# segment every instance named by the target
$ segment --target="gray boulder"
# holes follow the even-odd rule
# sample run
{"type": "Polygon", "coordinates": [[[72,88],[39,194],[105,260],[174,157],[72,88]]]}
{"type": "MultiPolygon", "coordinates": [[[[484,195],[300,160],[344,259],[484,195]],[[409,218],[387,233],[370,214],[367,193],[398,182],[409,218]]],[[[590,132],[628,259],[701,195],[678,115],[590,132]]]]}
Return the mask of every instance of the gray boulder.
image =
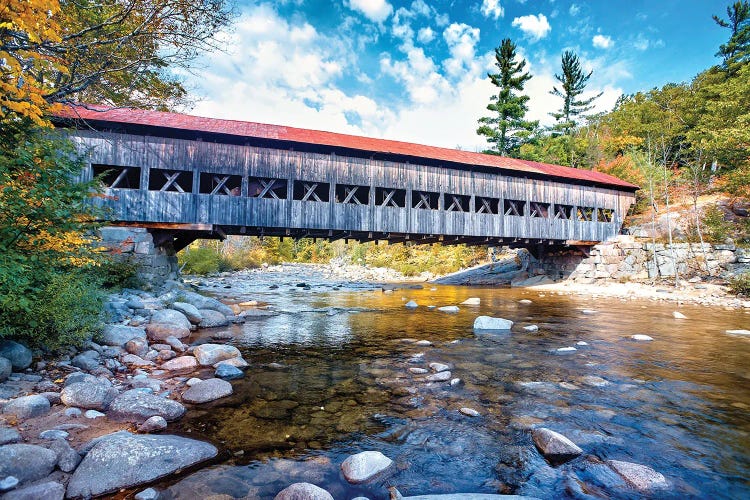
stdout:
{"type": "Polygon", "coordinates": [[[191,323],[196,325],[200,323],[203,319],[201,312],[199,312],[198,308],[191,304],[184,302],[175,302],[172,306],[173,309],[178,311],[184,314],[188,319],[191,323]]]}
{"type": "Polygon", "coordinates": [[[48,399],[40,395],[33,395],[16,398],[7,403],[3,408],[3,414],[9,415],[13,415],[20,419],[24,419],[31,418],[47,414],[50,410],[50,404],[48,399]]]}
{"type": "Polygon", "coordinates": [[[220,362],[217,366],[214,376],[225,380],[229,380],[238,379],[244,377],[244,372],[238,368],[226,362],[220,362]]]}
{"type": "Polygon", "coordinates": [[[215,344],[203,344],[194,348],[193,353],[199,364],[203,366],[210,366],[224,360],[241,357],[241,353],[236,347],[227,345],[215,344]]]}
{"type": "Polygon", "coordinates": [[[91,371],[95,369],[99,366],[99,361],[100,355],[97,351],[93,350],[88,350],[74,357],[71,363],[74,366],[86,371],[91,371]]]}
{"type": "Polygon", "coordinates": [[[21,483],[38,480],[46,477],[53,471],[57,461],[57,455],[52,451],[41,446],[24,444],[11,444],[0,446],[0,477],[13,476],[19,479],[21,483]]]}
{"type": "Polygon", "coordinates": [[[192,371],[198,368],[198,362],[195,357],[191,356],[179,356],[165,362],[161,365],[161,369],[163,370],[179,372],[184,371],[192,371]]]}
{"type": "Polygon", "coordinates": [[[187,317],[182,312],[172,309],[163,309],[154,311],[151,318],[150,323],[167,324],[189,329],[191,328],[191,324],[187,317]]]}
{"type": "Polygon", "coordinates": [[[63,500],[65,493],[65,489],[64,485],[56,481],[46,481],[46,482],[34,484],[23,488],[17,489],[5,494],[1,500],[63,500]]]}
{"type": "Polygon", "coordinates": [[[201,328],[208,328],[221,327],[230,324],[225,315],[217,311],[209,309],[200,309],[200,311],[202,318],[198,326],[201,328]]]}
{"type": "Polygon", "coordinates": [[[64,472],[72,472],[77,467],[81,460],[81,456],[63,439],[57,439],[50,444],[49,449],[55,453],[57,457],[57,466],[64,472]]]}
{"type": "Polygon", "coordinates": [[[16,429],[8,427],[4,427],[0,426],[0,445],[15,443],[21,441],[21,435],[16,429]]]}
{"type": "Polygon", "coordinates": [[[384,472],[393,465],[393,461],[378,451],[366,451],[350,456],[342,463],[341,469],[345,478],[349,483],[356,484],[367,482],[384,472]]]}
{"type": "Polygon", "coordinates": [[[224,397],[231,395],[233,391],[232,385],[227,381],[215,378],[200,381],[194,384],[184,393],[182,397],[185,402],[192,403],[206,403],[224,397]]]}
{"type": "Polygon", "coordinates": [[[190,336],[190,329],[182,326],[163,323],[153,323],[146,325],[146,331],[149,339],[157,341],[162,341],[169,337],[174,337],[180,339],[182,339],[190,336]]]}
{"type": "Polygon", "coordinates": [[[10,361],[13,369],[17,371],[25,369],[31,365],[32,359],[32,353],[30,349],[19,343],[9,340],[0,340],[0,356],[10,361]]]}
{"type": "Polygon", "coordinates": [[[108,380],[104,379],[99,379],[93,375],[81,372],[74,372],[69,375],[65,378],[64,387],[66,387],[75,383],[83,382],[96,383],[101,382],[106,385],[111,386],[108,380]]]}
{"type": "Polygon", "coordinates": [[[480,316],[475,319],[473,326],[473,330],[509,330],[513,325],[513,321],[501,318],[497,318],[488,316],[480,316]]]}
{"type": "Polygon", "coordinates": [[[226,316],[233,316],[234,314],[231,308],[214,298],[205,296],[194,292],[184,291],[179,292],[179,296],[183,301],[193,305],[198,309],[208,309],[220,312],[226,316]]]}
{"type": "Polygon", "coordinates": [[[584,451],[563,435],[546,428],[536,428],[532,430],[532,437],[535,445],[540,452],[549,460],[554,463],[562,463],[576,457],[584,451]]]}
{"type": "Polygon", "coordinates": [[[122,347],[130,340],[136,338],[146,339],[146,333],[144,328],[120,325],[105,325],[101,338],[103,345],[122,347]]]}
{"type": "Polygon", "coordinates": [[[143,433],[147,433],[158,432],[163,430],[167,428],[168,424],[166,420],[162,417],[157,415],[149,418],[138,427],[138,431],[143,433]]]}
{"type": "Polygon", "coordinates": [[[666,488],[670,485],[662,474],[647,466],[633,463],[614,460],[606,460],[607,465],[624,479],[629,485],[638,490],[643,491],[666,488]]]}
{"type": "Polygon", "coordinates": [[[61,394],[61,401],[67,406],[88,409],[101,410],[106,409],[118,393],[117,389],[97,380],[95,381],[89,381],[73,383],[65,387],[61,394]]]}
{"type": "Polygon", "coordinates": [[[6,358],[0,356],[0,383],[6,381],[12,373],[12,365],[10,361],[6,358]]]}
{"type": "Polygon", "coordinates": [[[99,441],[87,454],[72,476],[68,484],[67,497],[72,498],[96,496],[147,483],[217,456],[217,450],[212,444],[172,435],[134,435],[127,433],[122,433],[117,436],[99,441]]]}
{"type": "Polygon", "coordinates": [[[295,483],[280,491],[274,498],[274,500],[333,500],[333,496],[327,491],[317,486],[310,483],[295,483]]]}
{"type": "Polygon", "coordinates": [[[178,402],[158,396],[154,395],[150,391],[142,389],[134,389],[125,392],[120,395],[111,403],[107,415],[110,419],[129,422],[141,423],[153,416],[160,416],[169,421],[174,421],[182,417],[186,411],[184,406],[178,402]]]}

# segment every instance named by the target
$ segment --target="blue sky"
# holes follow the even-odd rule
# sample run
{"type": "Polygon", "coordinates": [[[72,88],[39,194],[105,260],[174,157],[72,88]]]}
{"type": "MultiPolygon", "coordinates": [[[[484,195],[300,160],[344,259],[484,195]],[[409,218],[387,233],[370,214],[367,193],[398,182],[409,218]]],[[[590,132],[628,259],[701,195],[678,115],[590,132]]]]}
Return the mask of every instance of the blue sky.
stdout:
{"type": "Polygon", "coordinates": [[[694,75],[719,61],[713,55],[729,35],[712,21],[711,14],[725,15],[727,2],[702,0],[594,0],[573,2],[560,0],[407,0],[288,0],[271,2],[255,1],[239,3],[239,16],[231,29],[219,36],[224,50],[206,55],[194,73],[183,75],[194,96],[200,100],[190,113],[206,116],[270,123],[475,150],[485,147],[482,139],[475,134],[477,119],[483,115],[493,89],[485,75],[492,69],[493,50],[505,36],[514,40],[533,77],[527,84],[526,93],[531,96],[529,117],[550,125],[549,112],[559,108],[559,99],[549,94],[564,50],[574,49],[586,69],[594,72],[588,87],[591,93],[604,92],[597,102],[597,111],[610,110],[619,95],[644,90],[670,82],[689,81],[694,75]]]}

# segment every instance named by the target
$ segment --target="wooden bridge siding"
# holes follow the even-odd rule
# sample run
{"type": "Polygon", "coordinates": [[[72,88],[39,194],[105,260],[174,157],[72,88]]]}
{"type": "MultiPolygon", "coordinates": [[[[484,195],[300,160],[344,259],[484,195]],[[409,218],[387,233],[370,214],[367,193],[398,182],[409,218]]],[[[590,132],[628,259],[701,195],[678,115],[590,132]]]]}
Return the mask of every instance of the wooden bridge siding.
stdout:
{"type": "Polygon", "coordinates": [[[162,222],[207,222],[220,225],[284,227],[422,234],[470,235],[517,238],[603,240],[616,233],[633,196],[611,189],[572,185],[554,181],[528,179],[477,172],[385,161],[204,142],[88,131],[76,131],[76,141],[83,147],[92,148],[91,163],[142,167],[142,191],[116,190],[122,204],[113,200],[101,202],[114,208],[113,218],[162,222]],[[193,171],[196,186],[201,172],[240,175],[243,179],[243,194],[247,193],[247,176],[287,179],[290,187],[295,180],[327,182],[331,188],[331,202],[335,183],[369,186],[372,201],[377,187],[407,189],[407,210],[369,205],[295,201],[290,192],[287,200],[279,200],[199,194],[147,191],[150,168],[193,171]],[[528,200],[549,204],[552,211],[556,201],[569,205],[614,209],[613,222],[588,222],[457,212],[409,209],[411,194],[415,190],[441,193],[441,208],[445,207],[445,195],[458,194],[471,196],[471,206],[477,206],[475,197],[482,196],[498,199],[502,214],[504,199],[528,200]]]}

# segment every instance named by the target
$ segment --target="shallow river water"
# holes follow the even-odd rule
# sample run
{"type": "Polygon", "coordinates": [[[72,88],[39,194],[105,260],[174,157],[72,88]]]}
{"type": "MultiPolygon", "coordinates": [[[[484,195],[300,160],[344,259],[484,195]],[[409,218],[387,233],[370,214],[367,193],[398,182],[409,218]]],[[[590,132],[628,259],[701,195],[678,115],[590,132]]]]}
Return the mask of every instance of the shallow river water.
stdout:
{"type": "Polygon", "coordinates": [[[337,499],[388,498],[388,486],[396,486],[403,495],[462,492],[524,494],[544,498],[639,498],[639,494],[598,462],[612,458],[647,465],[664,474],[671,487],[647,494],[649,498],[750,498],[750,338],[725,334],[725,330],[750,328],[750,313],[702,307],[680,307],[688,320],[673,319],[674,304],[567,297],[524,290],[423,285],[423,289],[400,289],[385,294],[379,286],[334,282],[314,271],[295,267],[295,274],[266,272],[235,276],[203,288],[236,300],[257,300],[279,313],[226,328],[250,365],[243,380],[234,381],[234,395],[191,411],[176,430],[217,444],[223,452],[216,462],[176,481],[162,485],[166,498],[270,498],[291,483],[305,481],[324,487],[337,499]],[[390,476],[362,486],[350,486],[340,474],[340,464],[348,455],[366,450],[379,450],[396,462],[390,476]],[[542,425],[564,434],[585,451],[581,458],[553,467],[535,449],[528,429],[542,425]],[[500,316],[516,322],[510,333],[475,333],[471,326],[478,315],[500,316]],[[425,375],[411,373],[409,368],[426,368],[433,362],[445,363],[459,383],[425,381],[425,375]],[[480,297],[480,306],[464,306],[454,315],[425,307],[455,305],[470,297],[480,297]],[[631,341],[632,334],[649,334],[653,342],[631,341]],[[480,412],[476,418],[460,413],[463,406],[480,412]],[[417,310],[405,309],[405,299],[418,302],[417,310]],[[539,325],[536,332],[524,331],[523,325],[539,325]],[[312,286],[307,290],[295,285],[302,281],[312,286]],[[575,351],[557,352],[561,347],[576,347],[575,351]]]}

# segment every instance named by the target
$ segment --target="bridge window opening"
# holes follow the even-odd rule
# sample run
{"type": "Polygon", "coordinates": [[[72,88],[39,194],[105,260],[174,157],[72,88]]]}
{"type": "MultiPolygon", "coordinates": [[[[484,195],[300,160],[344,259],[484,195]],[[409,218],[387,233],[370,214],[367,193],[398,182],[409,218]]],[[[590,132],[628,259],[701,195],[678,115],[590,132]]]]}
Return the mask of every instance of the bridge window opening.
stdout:
{"type": "Polygon", "coordinates": [[[104,165],[96,164],[92,166],[94,176],[100,178],[105,187],[109,188],[126,189],[140,189],[140,177],[141,171],[140,167],[128,167],[104,165]]]}
{"type": "Polygon", "coordinates": [[[439,193],[418,191],[413,191],[412,196],[412,208],[417,209],[437,210],[439,201],[439,193]]]}
{"type": "Polygon", "coordinates": [[[475,207],[476,213],[495,214],[495,215],[499,213],[499,199],[493,198],[480,197],[476,197],[475,203],[475,207]]]}
{"type": "Polygon", "coordinates": [[[470,200],[470,196],[462,195],[449,194],[445,194],[445,199],[446,211],[469,212],[470,200]]]}
{"type": "Polygon", "coordinates": [[[530,205],[530,216],[534,218],[548,218],[550,211],[550,204],[545,203],[531,202],[530,205]]]}
{"type": "Polygon", "coordinates": [[[330,184],[326,183],[321,183],[302,181],[294,181],[293,199],[297,201],[324,202],[329,202],[329,194],[330,184]]]}
{"type": "Polygon", "coordinates": [[[187,171],[160,169],[151,168],[149,174],[149,190],[167,192],[192,193],[193,171],[187,171]]]}
{"type": "Polygon", "coordinates": [[[391,188],[382,188],[378,187],[376,190],[376,205],[385,207],[406,208],[406,190],[391,188]]]}
{"type": "Polygon", "coordinates": [[[515,200],[506,199],[504,202],[504,215],[517,216],[524,216],[525,212],[526,202],[521,200],[515,200]]]}
{"type": "Polygon", "coordinates": [[[287,180],[268,178],[256,178],[252,177],[248,179],[248,197],[283,200],[287,198],[287,180]]]}
{"type": "Polygon", "coordinates": [[[242,177],[235,175],[216,174],[204,172],[200,174],[200,182],[199,193],[203,194],[237,196],[241,196],[241,189],[242,177]]]}
{"type": "Polygon", "coordinates": [[[612,209],[608,209],[604,208],[605,209],[599,209],[597,212],[597,218],[599,222],[613,222],[614,212],[612,209]]]}
{"type": "Polygon", "coordinates": [[[569,220],[573,220],[574,207],[570,205],[555,204],[555,214],[554,218],[556,219],[569,220]]]}
{"type": "Polygon", "coordinates": [[[594,208],[590,207],[578,207],[577,212],[577,219],[580,221],[589,221],[589,222],[593,221],[594,213],[594,208]]]}
{"type": "Polygon", "coordinates": [[[341,184],[337,184],[335,187],[335,201],[338,203],[348,204],[365,205],[369,205],[370,190],[370,186],[361,186],[341,184]]]}

